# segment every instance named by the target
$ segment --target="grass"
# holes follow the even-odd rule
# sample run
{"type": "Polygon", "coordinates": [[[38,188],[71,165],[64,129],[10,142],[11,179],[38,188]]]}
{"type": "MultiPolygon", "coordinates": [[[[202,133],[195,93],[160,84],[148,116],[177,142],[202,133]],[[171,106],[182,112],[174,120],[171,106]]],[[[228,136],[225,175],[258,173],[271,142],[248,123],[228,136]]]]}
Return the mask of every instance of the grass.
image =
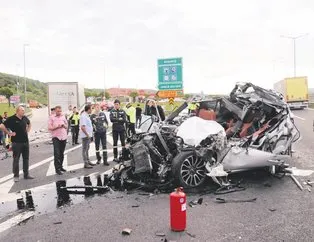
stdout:
{"type": "Polygon", "coordinates": [[[15,109],[12,104],[10,108],[9,105],[6,103],[0,103],[0,115],[3,116],[4,112],[8,112],[8,116],[10,116],[14,114],[15,113],[15,109]]]}
{"type": "MultiPolygon", "coordinates": [[[[9,105],[6,103],[0,103],[0,115],[3,116],[4,112],[8,112],[8,116],[10,116],[14,114],[15,114],[16,109],[15,109],[13,105],[12,104],[10,108],[9,105]]],[[[27,108],[25,110],[26,114],[27,113],[31,111],[31,109],[27,108]]]]}

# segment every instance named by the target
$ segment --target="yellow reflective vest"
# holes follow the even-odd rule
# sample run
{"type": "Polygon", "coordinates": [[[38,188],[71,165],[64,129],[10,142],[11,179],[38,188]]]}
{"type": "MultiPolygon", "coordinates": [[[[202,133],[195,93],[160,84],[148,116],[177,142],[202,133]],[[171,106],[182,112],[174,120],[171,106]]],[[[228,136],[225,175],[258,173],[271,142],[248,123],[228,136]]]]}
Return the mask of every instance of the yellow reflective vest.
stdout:
{"type": "Polygon", "coordinates": [[[125,111],[129,119],[130,123],[131,123],[135,124],[136,122],[136,109],[132,106],[130,107],[125,109],[125,111]]]}
{"type": "Polygon", "coordinates": [[[80,115],[78,114],[73,114],[70,118],[71,126],[78,126],[79,125],[80,115]]]}

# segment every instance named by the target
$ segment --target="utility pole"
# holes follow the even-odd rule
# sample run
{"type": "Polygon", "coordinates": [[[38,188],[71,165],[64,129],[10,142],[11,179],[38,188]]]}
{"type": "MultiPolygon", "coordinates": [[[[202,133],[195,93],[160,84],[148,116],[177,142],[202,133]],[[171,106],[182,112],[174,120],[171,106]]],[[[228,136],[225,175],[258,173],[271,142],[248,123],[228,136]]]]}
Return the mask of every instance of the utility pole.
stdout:
{"type": "Polygon", "coordinates": [[[24,66],[24,100],[26,107],[27,105],[27,96],[26,92],[27,94],[26,81],[26,55],[25,51],[26,52],[25,50],[27,46],[29,46],[28,44],[24,44],[23,46],[23,50],[24,66]]]}
{"type": "Polygon", "coordinates": [[[280,37],[285,38],[293,40],[293,55],[294,71],[294,77],[296,77],[296,40],[302,37],[304,37],[308,35],[308,33],[305,34],[297,36],[282,36],[280,37]]]}
{"type": "Polygon", "coordinates": [[[16,85],[16,95],[18,95],[19,89],[19,76],[18,67],[20,66],[16,65],[16,78],[17,76],[16,85]]]}
{"type": "Polygon", "coordinates": [[[105,98],[106,86],[106,77],[105,79],[106,73],[106,69],[104,64],[104,92],[103,96],[104,94],[102,102],[103,101],[107,98],[105,98]]]}

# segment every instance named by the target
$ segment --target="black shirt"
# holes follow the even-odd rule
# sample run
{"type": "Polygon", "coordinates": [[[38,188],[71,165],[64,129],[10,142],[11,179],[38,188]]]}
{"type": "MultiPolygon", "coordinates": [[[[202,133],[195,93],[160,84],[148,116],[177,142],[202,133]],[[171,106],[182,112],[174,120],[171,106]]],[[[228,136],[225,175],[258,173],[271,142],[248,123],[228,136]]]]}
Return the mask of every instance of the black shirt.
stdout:
{"type": "Polygon", "coordinates": [[[110,120],[113,124],[112,129],[114,131],[120,132],[125,131],[125,127],[124,125],[126,121],[126,114],[124,110],[120,109],[116,110],[117,109],[112,109],[110,113],[110,120]]]}
{"type": "Polygon", "coordinates": [[[142,113],[142,109],[140,107],[136,107],[136,117],[140,117],[142,113]]]}
{"type": "Polygon", "coordinates": [[[25,116],[21,119],[20,119],[15,115],[12,116],[6,119],[3,124],[4,124],[6,128],[11,130],[11,131],[16,133],[16,136],[12,136],[10,140],[14,143],[27,143],[28,141],[27,125],[31,124],[30,123],[30,120],[25,116]]]}
{"type": "Polygon", "coordinates": [[[163,108],[159,105],[157,105],[157,109],[156,108],[155,106],[151,106],[148,110],[148,115],[151,115],[149,116],[153,115],[157,117],[158,117],[158,114],[159,113],[159,115],[161,119],[161,121],[164,121],[165,119],[165,114],[163,108]],[[157,114],[157,111],[158,111],[158,112],[157,114]]]}

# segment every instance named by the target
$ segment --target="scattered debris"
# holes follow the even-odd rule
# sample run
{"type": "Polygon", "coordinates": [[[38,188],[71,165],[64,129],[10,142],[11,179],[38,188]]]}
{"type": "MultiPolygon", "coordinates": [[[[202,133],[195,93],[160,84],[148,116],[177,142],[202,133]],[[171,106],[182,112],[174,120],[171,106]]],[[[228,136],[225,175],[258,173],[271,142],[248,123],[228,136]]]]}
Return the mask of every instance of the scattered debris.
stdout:
{"type": "Polygon", "coordinates": [[[34,209],[35,208],[33,199],[31,191],[30,190],[25,192],[26,198],[26,204],[27,208],[32,209],[34,209]]]}
{"type": "Polygon", "coordinates": [[[215,202],[216,201],[218,203],[239,203],[250,202],[254,202],[258,199],[257,198],[247,199],[228,199],[220,198],[216,198],[215,202]]]}
{"type": "Polygon", "coordinates": [[[297,180],[293,174],[290,174],[291,179],[292,179],[299,188],[302,192],[303,190],[303,188],[299,181],[297,180]]]}
{"type": "Polygon", "coordinates": [[[242,191],[246,190],[246,188],[241,186],[238,184],[229,184],[224,186],[223,186],[218,189],[214,192],[215,195],[219,195],[231,193],[235,192],[242,191]]]}
{"type": "Polygon", "coordinates": [[[57,225],[62,224],[62,222],[60,220],[59,222],[55,222],[52,224],[57,225]]]}
{"type": "Polygon", "coordinates": [[[132,208],[138,208],[140,206],[138,205],[132,205],[132,208]]]}
{"type": "Polygon", "coordinates": [[[304,183],[312,187],[312,184],[314,184],[314,182],[312,182],[309,180],[308,180],[304,183]]]}
{"type": "Polygon", "coordinates": [[[189,233],[191,232],[185,231],[187,235],[188,235],[193,238],[196,238],[196,235],[189,233]]]}
{"type": "Polygon", "coordinates": [[[272,208],[270,208],[269,211],[274,212],[278,209],[272,208]]]}
{"type": "Polygon", "coordinates": [[[197,201],[198,200],[194,200],[189,202],[189,206],[193,208],[194,207],[198,204],[197,201]]]}
{"type": "Polygon", "coordinates": [[[165,237],[166,236],[165,233],[161,232],[156,232],[155,235],[159,237],[165,237]]]}
{"type": "Polygon", "coordinates": [[[311,192],[311,190],[308,186],[307,190],[310,192],[311,192]]]}
{"type": "Polygon", "coordinates": [[[304,177],[312,175],[314,172],[313,170],[309,170],[299,169],[295,167],[291,167],[293,168],[287,168],[285,169],[293,175],[296,176],[300,176],[304,177]]]}
{"type": "Polygon", "coordinates": [[[193,200],[189,202],[189,206],[193,208],[194,207],[197,205],[201,205],[203,202],[203,198],[199,198],[198,200],[193,200]]]}
{"type": "Polygon", "coordinates": [[[264,187],[271,187],[272,185],[268,182],[264,182],[263,186],[264,184],[264,187]]]}
{"type": "Polygon", "coordinates": [[[130,235],[132,231],[131,229],[127,228],[126,228],[122,230],[122,235],[130,235]]]}
{"type": "Polygon", "coordinates": [[[25,203],[23,199],[24,198],[21,198],[17,199],[17,206],[19,210],[22,209],[26,208],[25,207],[25,203]]]}

